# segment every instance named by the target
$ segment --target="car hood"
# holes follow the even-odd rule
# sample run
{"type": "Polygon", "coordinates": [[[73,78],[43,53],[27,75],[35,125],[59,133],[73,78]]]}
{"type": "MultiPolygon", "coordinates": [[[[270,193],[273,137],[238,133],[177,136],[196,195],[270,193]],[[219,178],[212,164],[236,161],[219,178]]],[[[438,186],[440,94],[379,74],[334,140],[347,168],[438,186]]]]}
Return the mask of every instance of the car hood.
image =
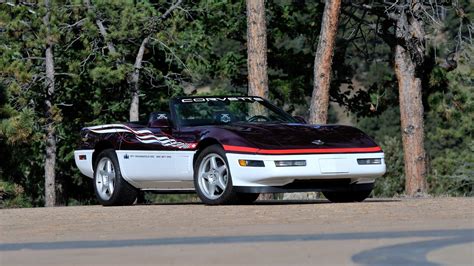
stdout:
{"type": "Polygon", "coordinates": [[[258,148],[263,149],[296,149],[319,148],[361,148],[378,146],[375,142],[363,132],[356,128],[348,126],[336,125],[316,125],[294,124],[235,123],[235,124],[221,126],[221,128],[228,130],[243,138],[247,141],[253,144],[258,148]]]}

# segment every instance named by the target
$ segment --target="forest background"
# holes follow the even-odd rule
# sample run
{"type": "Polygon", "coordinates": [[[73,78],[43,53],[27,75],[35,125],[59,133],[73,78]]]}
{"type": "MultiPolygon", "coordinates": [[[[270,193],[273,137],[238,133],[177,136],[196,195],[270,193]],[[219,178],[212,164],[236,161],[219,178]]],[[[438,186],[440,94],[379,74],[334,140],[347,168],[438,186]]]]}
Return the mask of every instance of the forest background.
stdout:
{"type": "MultiPolygon", "coordinates": [[[[248,91],[247,40],[247,14],[245,1],[200,0],[188,1],[124,1],[12,1],[0,0],[0,207],[44,206],[45,199],[45,164],[54,160],[54,178],[55,205],[95,204],[91,180],[81,175],[74,164],[73,152],[80,141],[79,131],[82,127],[128,120],[132,116],[131,103],[139,98],[138,119],[145,120],[150,112],[166,108],[169,98],[177,95],[222,94],[246,95],[248,91]],[[53,72],[48,71],[48,58],[54,58],[53,72]]],[[[472,196],[474,184],[474,102],[474,69],[472,59],[474,48],[471,37],[473,29],[474,7],[471,0],[458,0],[432,4],[424,24],[425,38],[422,73],[422,96],[425,138],[427,191],[428,195],[472,196]]],[[[342,1],[333,57],[328,123],[348,124],[361,128],[380,144],[386,155],[387,173],[375,183],[374,197],[402,196],[405,192],[405,181],[398,84],[394,69],[394,50],[378,32],[384,27],[374,9],[383,7],[386,12],[398,2],[376,1],[342,1]]],[[[268,79],[268,98],[287,112],[308,118],[313,87],[314,60],[320,34],[325,1],[275,0],[265,2],[268,79]]],[[[161,196],[149,198],[160,201],[176,200],[176,197],[161,196]]]]}

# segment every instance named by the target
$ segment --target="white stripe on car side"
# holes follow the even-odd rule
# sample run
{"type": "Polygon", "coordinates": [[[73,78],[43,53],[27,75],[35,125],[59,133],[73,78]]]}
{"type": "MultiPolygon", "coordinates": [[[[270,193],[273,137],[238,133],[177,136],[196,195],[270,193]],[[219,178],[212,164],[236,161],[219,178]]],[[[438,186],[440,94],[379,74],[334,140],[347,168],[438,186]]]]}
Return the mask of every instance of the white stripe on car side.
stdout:
{"type": "MultiPolygon", "coordinates": [[[[170,182],[175,183],[172,189],[193,189],[189,184],[193,182],[193,158],[196,151],[161,151],[117,150],[116,152],[122,177],[135,187],[145,189],[169,189],[170,182]]],[[[95,150],[76,150],[74,153],[75,162],[81,173],[93,179],[93,168],[92,155],[95,150]],[[80,160],[78,155],[85,155],[87,159],[80,160]]]]}
{"type": "Polygon", "coordinates": [[[162,151],[118,150],[116,151],[122,175],[124,178],[138,188],[146,188],[141,184],[150,184],[150,182],[156,181],[157,183],[165,181],[193,181],[193,160],[195,151],[162,151]]]}

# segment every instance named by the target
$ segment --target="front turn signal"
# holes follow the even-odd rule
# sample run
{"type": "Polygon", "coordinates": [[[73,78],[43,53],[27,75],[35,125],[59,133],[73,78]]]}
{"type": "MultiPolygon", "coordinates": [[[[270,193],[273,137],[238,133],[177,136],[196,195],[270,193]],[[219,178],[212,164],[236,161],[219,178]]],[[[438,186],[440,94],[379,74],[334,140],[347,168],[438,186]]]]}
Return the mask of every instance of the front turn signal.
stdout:
{"type": "Polygon", "coordinates": [[[263,161],[259,160],[249,160],[239,159],[238,161],[240,166],[245,167],[265,167],[265,165],[263,161]]]}

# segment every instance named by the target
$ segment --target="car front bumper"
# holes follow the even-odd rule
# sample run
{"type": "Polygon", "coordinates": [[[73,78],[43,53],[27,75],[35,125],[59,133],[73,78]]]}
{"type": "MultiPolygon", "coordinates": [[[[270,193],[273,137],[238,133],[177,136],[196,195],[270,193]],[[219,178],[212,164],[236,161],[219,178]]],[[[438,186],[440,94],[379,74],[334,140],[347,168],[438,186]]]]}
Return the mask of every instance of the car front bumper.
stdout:
{"type": "Polygon", "coordinates": [[[375,153],[358,153],[336,154],[315,154],[293,155],[262,155],[231,153],[227,153],[227,158],[232,177],[233,186],[240,187],[283,186],[292,183],[296,180],[319,180],[350,179],[352,183],[373,183],[375,178],[382,176],[386,171],[383,152],[375,153]],[[293,160],[306,161],[306,166],[295,166],[277,167],[274,161],[290,161],[293,160]],[[265,167],[239,166],[239,160],[247,160],[264,161],[265,167]],[[356,159],[372,159],[375,158],[381,158],[381,164],[360,165],[356,159]]]}

